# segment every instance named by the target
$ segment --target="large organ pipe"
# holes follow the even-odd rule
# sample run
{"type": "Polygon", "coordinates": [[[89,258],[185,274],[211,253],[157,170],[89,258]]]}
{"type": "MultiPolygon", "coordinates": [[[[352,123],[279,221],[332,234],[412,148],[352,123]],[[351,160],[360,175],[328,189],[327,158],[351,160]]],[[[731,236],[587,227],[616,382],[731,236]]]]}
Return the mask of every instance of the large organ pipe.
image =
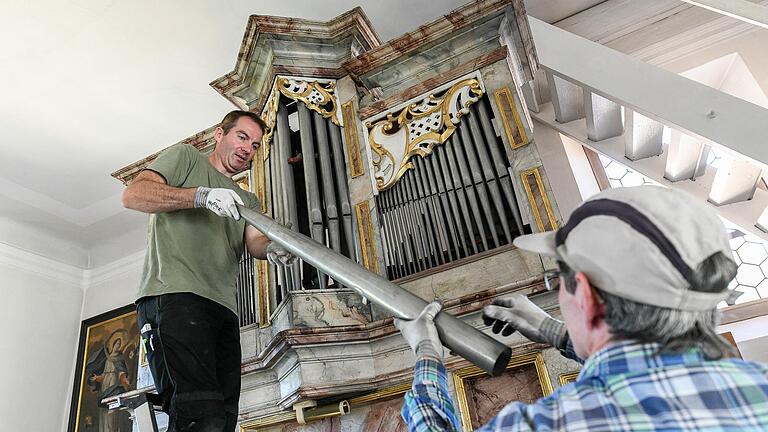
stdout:
{"type": "Polygon", "coordinates": [[[398,182],[391,190],[395,192],[396,202],[400,208],[402,217],[402,221],[407,231],[407,237],[410,244],[410,248],[413,252],[414,264],[418,272],[426,269],[423,265],[425,257],[422,247],[421,238],[417,233],[416,218],[411,206],[407,201],[403,192],[403,182],[398,182]]]}
{"type": "Polygon", "coordinates": [[[395,201],[395,196],[390,192],[382,195],[387,203],[393,214],[396,228],[395,233],[399,247],[398,249],[401,253],[403,260],[404,267],[406,267],[408,272],[412,273],[416,271],[414,254],[408,243],[408,235],[405,223],[405,219],[403,218],[401,208],[398,207],[395,201]]]}
{"type": "MultiPolygon", "coordinates": [[[[286,225],[290,224],[290,228],[295,231],[299,230],[298,214],[296,198],[295,183],[293,169],[289,163],[289,158],[292,156],[291,151],[291,132],[288,121],[287,107],[281,102],[278,106],[276,125],[278,133],[280,151],[279,153],[280,157],[279,161],[281,176],[279,177],[282,183],[283,197],[284,220],[286,225]]],[[[291,275],[291,281],[290,286],[292,290],[297,290],[301,289],[301,283],[300,266],[296,265],[286,272],[291,275]]]]}
{"type": "Polygon", "coordinates": [[[384,238],[387,251],[388,262],[391,264],[391,278],[400,278],[399,260],[397,254],[397,243],[395,234],[396,224],[393,219],[391,210],[385,200],[382,199],[378,201],[379,212],[382,222],[382,228],[384,232],[384,238]]]}
{"type": "Polygon", "coordinates": [[[475,150],[479,158],[480,166],[486,168],[480,170],[489,189],[493,203],[499,217],[506,239],[506,243],[511,243],[512,239],[511,232],[503,203],[500,189],[495,177],[494,172],[491,168],[493,166],[488,153],[488,145],[492,145],[496,143],[486,143],[481,131],[475,114],[471,112],[466,118],[468,119],[475,150]]]}
{"type": "Polygon", "coordinates": [[[479,115],[481,126],[490,149],[494,167],[497,175],[501,182],[506,199],[511,209],[519,233],[523,234],[523,226],[522,221],[509,174],[504,163],[505,157],[502,155],[496,140],[496,136],[485,105],[482,100],[477,106],[472,107],[479,115]]]}
{"type": "Polygon", "coordinates": [[[484,251],[488,249],[486,237],[479,211],[476,200],[467,202],[467,198],[466,191],[462,182],[462,174],[460,170],[457,166],[454,148],[457,142],[456,136],[452,136],[448,141],[449,145],[444,147],[446,151],[445,154],[453,181],[453,188],[457,197],[463,214],[470,230],[470,244],[472,245],[474,254],[478,253],[478,247],[473,226],[474,226],[470,211],[470,206],[472,209],[472,214],[475,216],[474,221],[477,225],[484,251]]]}
{"type": "Polygon", "coordinates": [[[427,159],[428,163],[430,179],[434,179],[436,184],[438,193],[442,207],[442,214],[444,214],[452,237],[457,259],[461,257],[463,252],[465,257],[469,254],[460,225],[460,217],[456,209],[456,204],[450,198],[447,192],[446,186],[442,174],[441,169],[438,165],[438,156],[436,155],[427,159]]]}
{"type": "MultiPolygon", "coordinates": [[[[284,148],[280,145],[284,131],[276,130],[274,140],[273,152],[271,157],[273,160],[274,175],[278,181],[274,182],[273,213],[275,219],[280,223],[285,223],[284,192],[285,183],[282,181],[283,173],[283,156],[284,148]]],[[[291,288],[290,283],[290,270],[283,267],[277,267],[276,271],[278,275],[278,282],[281,288],[281,295],[282,299],[287,298],[288,292],[291,288]]]]}
{"type": "MultiPolygon", "coordinates": [[[[268,217],[248,208],[238,206],[241,216],[270,239],[300,258],[326,273],[399,318],[412,319],[416,318],[426,305],[426,301],[382,277],[365,269],[342,255],[333,251],[302,235],[286,228],[268,217]]],[[[471,362],[495,377],[504,371],[511,355],[511,349],[457,318],[442,311],[434,319],[441,341],[447,348],[471,362]]]]}
{"type": "Polygon", "coordinates": [[[313,120],[316,138],[318,154],[320,162],[320,176],[323,188],[323,198],[330,246],[334,251],[341,252],[341,246],[338,212],[335,191],[328,138],[327,123],[325,119],[317,113],[311,113],[313,120]]]}
{"type": "Polygon", "coordinates": [[[346,168],[340,135],[339,127],[331,123],[328,125],[330,134],[331,143],[336,183],[337,186],[338,200],[341,216],[345,242],[348,252],[348,256],[354,259],[356,256],[356,250],[354,244],[352,211],[349,199],[348,185],[347,184],[346,168]]]}
{"type": "Polygon", "coordinates": [[[424,203],[417,194],[417,190],[415,182],[415,172],[410,170],[403,178],[405,181],[407,200],[413,205],[417,220],[416,225],[422,234],[425,241],[426,259],[425,264],[428,269],[437,264],[435,259],[437,252],[434,236],[431,229],[430,224],[426,223],[425,214],[424,203]]]}
{"type": "Polygon", "coordinates": [[[440,245],[441,253],[439,257],[444,262],[453,260],[450,243],[444,221],[444,213],[438,210],[439,203],[437,200],[437,191],[434,182],[434,178],[429,176],[426,162],[421,158],[416,158],[415,163],[416,168],[415,171],[419,176],[421,187],[423,189],[432,222],[436,226],[438,234],[438,242],[440,245]]]}
{"type": "MultiPolygon", "coordinates": [[[[320,193],[318,189],[318,181],[317,170],[315,160],[315,151],[312,133],[312,122],[309,109],[302,103],[297,103],[299,120],[300,135],[305,182],[307,196],[310,230],[312,239],[321,244],[325,244],[324,237],[324,229],[320,198],[320,193]]],[[[318,269],[318,287],[322,289],[327,288],[327,279],[321,270],[318,269]]]]}
{"type": "MultiPolygon", "coordinates": [[[[477,196],[484,215],[487,221],[487,226],[491,234],[495,248],[499,246],[498,234],[494,225],[492,212],[488,196],[485,187],[479,164],[473,148],[472,140],[466,127],[462,124],[458,129],[459,133],[459,137],[458,142],[462,144],[455,149],[465,186],[471,200],[473,195],[477,196]],[[470,184],[465,183],[469,180],[470,184]]],[[[479,225],[485,225],[481,216],[475,215],[479,225]]]]}

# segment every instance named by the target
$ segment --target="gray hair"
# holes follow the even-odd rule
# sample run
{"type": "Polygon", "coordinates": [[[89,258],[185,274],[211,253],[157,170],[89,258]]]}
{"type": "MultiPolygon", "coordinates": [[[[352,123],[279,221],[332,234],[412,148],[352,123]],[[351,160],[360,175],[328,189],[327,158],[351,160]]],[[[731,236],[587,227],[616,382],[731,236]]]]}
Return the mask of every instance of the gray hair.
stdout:
{"type": "MultiPolygon", "coordinates": [[[[704,311],[686,311],[649,305],[636,302],[608,293],[594,286],[605,306],[605,315],[604,319],[610,330],[614,340],[636,340],[642,342],[655,342],[661,344],[661,351],[676,353],[682,352],[694,347],[700,347],[707,358],[718,359],[734,352],[732,346],[716,333],[715,329],[719,322],[720,314],[716,308],[704,311]]],[[[707,292],[719,292],[727,288],[730,281],[735,277],[737,270],[736,263],[722,252],[717,252],[700,263],[694,272],[690,289],[694,291],[707,292]]],[[[573,293],[576,287],[575,272],[564,263],[559,262],[567,291],[573,293]]]]}

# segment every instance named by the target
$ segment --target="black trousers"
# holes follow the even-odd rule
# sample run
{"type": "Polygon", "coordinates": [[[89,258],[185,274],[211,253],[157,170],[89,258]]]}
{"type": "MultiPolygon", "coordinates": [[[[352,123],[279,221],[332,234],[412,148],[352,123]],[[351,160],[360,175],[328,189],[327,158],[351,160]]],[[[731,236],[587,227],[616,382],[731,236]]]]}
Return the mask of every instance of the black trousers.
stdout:
{"type": "Polygon", "coordinates": [[[191,293],[175,293],[143,298],[137,301],[138,322],[156,389],[163,402],[163,409],[169,416],[169,432],[233,432],[236,424],[241,381],[240,376],[241,354],[238,319],[235,313],[220,304],[191,293]]]}

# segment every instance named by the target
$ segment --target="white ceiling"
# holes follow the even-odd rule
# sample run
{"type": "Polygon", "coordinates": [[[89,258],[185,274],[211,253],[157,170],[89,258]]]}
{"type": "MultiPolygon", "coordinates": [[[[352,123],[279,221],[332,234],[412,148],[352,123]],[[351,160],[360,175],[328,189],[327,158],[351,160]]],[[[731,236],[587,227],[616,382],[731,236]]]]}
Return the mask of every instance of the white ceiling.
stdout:
{"type": "MultiPolygon", "coordinates": [[[[223,2],[208,0],[163,1],[139,0],[30,0],[0,2],[0,82],[4,83],[0,99],[0,128],[3,132],[0,169],[0,237],[20,226],[33,226],[37,231],[72,243],[87,252],[130,230],[141,231],[146,216],[122,209],[119,197],[123,186],[110,173],[185,138],[215,123],[233,107],[207,84],[231,70],[250,14],[278,15],[326,21],[360,4],[384,42],[464,4],[467,0],[413,1],[409,0],[371,1],[343,0],[322,3],[309,0],[281,1],[234,0],[223,2]]],[[[529,0],[529,13],[552,22],[599,2],[594,0],[529,0]]],[[[46,248],[31,240],[23,247],[40,253],[46,248]]],[[[125,248],[140,247],[142,236],[125,248]]],[[[10,242],[6,234],[0,242],[10,242]]]]}

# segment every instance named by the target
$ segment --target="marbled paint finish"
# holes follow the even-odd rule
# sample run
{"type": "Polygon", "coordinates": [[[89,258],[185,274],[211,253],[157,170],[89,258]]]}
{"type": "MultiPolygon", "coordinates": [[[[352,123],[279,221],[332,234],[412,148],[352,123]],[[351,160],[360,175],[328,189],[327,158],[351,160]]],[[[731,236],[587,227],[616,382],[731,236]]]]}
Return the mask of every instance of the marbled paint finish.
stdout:
{"type": "MultiPolygon", "coordinates": [[[[492,99],[490,103],[495,120],[495,127],[504,144],[504,149],[511,164],[512,170],[512,178],[515,194],[524,224],[531,224],[534,233],[538,231],[525,191],[521,177],[522,172],[529,169],[542,166],[542,162],[537,148],[533,139],[532,124],[521,95],[519,86],[523,83],[516,83],[506,61],[500,61],[480,69],[488,92],[491,96],[500,88],[507,87],[510,92],[514,104],[522,122],[523,129],[531,144],[513,149],[514,143],[509,142],[507,134],[503,132],[504,126],[499,123],[502,117],[496,101],[492,99]]],[[[562,217],[550,187],[546,171],[541,167],[540,172],[544,186],[547,192],[552,209],[559,226],[562,225],[562,217]]],[[[514,124],[509,127],[516,127],[514,124]]]]}
{"type": "Polygon", "coordinates": [[[354,417],[363,417],[359,423],[355,422],[355,418],[342,418],[342,426],[356,426],[352,428],[341,430],[375,432],[407,432],[407,427],[399,413],[403,404],[402,396],[391,400],[375,402],[367,406],[358,408],[354,407],[355,411],[361,411],[361,414],[354,417]]]}
{"type": "Polygon", "coordinates": [[[402,287],[428,301],[436,299],[453,299],[488,289],[496,288],[540,275],[543,269],[537,255],[513,248],[500,253],[491,255],[475,261],[437,273],[429,275],[401,284],[402,287]]]}
{"type": "Polygon", "coordinates": [[[343,326],[361,324],[365,324],[371,321],[369,307],[362,303],[362,296],[350,291],[346,292],[342,291],[320,292],[305,291],[291,293],[292,301],[293,327],[316,327],[343,326]]]}

